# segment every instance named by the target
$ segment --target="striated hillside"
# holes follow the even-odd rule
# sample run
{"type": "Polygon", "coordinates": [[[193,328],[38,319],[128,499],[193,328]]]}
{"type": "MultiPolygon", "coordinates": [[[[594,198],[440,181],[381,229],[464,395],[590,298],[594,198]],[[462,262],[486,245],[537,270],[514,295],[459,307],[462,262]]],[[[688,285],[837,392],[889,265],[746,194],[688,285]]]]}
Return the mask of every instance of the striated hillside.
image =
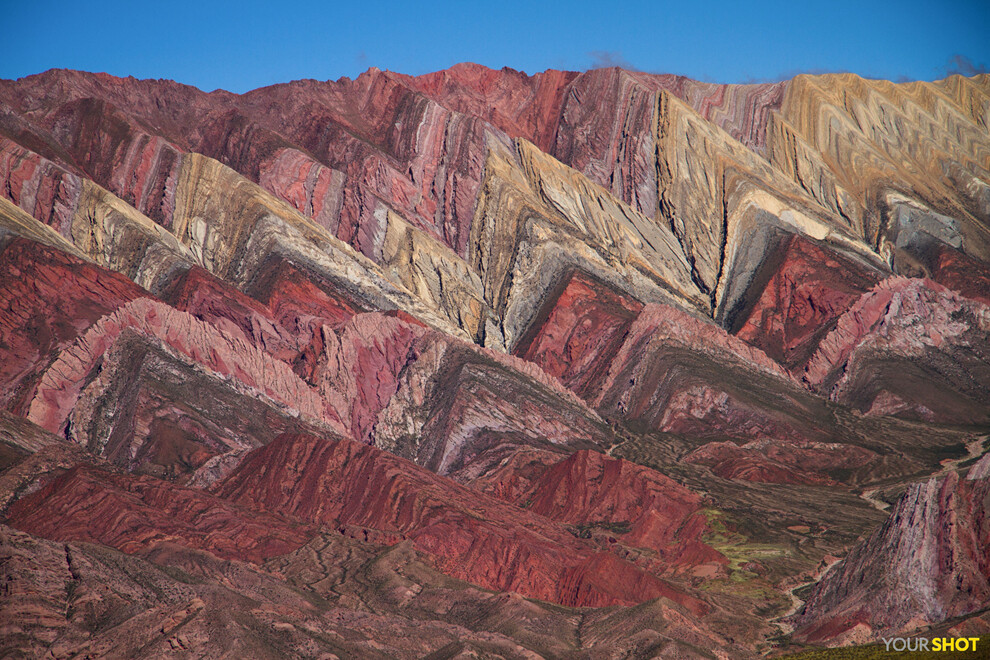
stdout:
{"type": "Polygon", "coordinates": [[[372,68],[354,80],[291,82],[238,95],[158,81],[58,70],[0,84],[0,581],[0,655],[7,657],[130,657],[201,656],[351,658],[753,658],[819,646],[863,644],[894,634],[988,631],[990,419],[990,75],[900,84],[849,75],[802,76],[772,85],[721,85],[620,69],[526,74],[463,64],[418,78],[372,68]]]}

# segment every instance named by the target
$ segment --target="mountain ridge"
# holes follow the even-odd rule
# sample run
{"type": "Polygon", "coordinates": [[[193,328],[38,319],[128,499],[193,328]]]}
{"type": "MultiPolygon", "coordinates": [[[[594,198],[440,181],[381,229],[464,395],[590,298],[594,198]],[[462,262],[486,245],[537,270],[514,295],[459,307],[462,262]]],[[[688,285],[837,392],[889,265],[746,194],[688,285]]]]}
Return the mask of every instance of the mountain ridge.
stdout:
{"type": "Polygon", "coordinates": [[[499,657],[754,657],[815,646],[868,643],[882,635],[985,628],[989,561],[969,539],[984,535],[990,400],[990,109],[990,75],[896,84],[837,73],[750,85],[722,85],[616,68],[530,74],[467,63],[417,77],[371,69],[354,79],[294,81],[238,93],[59,69],[0,84],[0,528],[1,573],[16,590],[0,649],[30,655],[48,647],[156,657],[181,649],[214,653],[239,619],[248,630],[243,649],[259,657],[445,657],[471,653],[499,657]],[[906,558],[935,543],[969,550],[957,563],[934,562],[936,591],[887,610],[915,587],[906,558]],[[887,586],[856,587],[890,570],[900,576],[887,586]],[[958,574],[975,586],[963,597],[951,590],[958,574]],[[793,589],[810,579],[815,585],[804,604],[793,589]],[[924,534],[903,524],[922,511],[924,534]]]}

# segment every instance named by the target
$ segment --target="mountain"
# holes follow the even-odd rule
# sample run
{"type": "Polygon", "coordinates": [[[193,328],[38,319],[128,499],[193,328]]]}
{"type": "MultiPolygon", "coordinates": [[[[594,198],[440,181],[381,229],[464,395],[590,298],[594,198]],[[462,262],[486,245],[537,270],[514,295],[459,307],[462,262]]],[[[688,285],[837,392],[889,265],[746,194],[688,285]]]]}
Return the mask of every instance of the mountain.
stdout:
{"type": "Polygon", "coordinates": [[[0,84],[0,572],[4,583],[0,654],[13,657],[161,657],[173,655],[260,657],[753,658],[911,634],[975,634],[990,629],[990,540],[987,528],[990,420],[990,75],[900,84],[832,74],[757,85],[721,85],[613,68],[536,74],[464,64],[418,78],[372,68],[354,80],[290,82],[241,94],[60,69],[0,84]]]}

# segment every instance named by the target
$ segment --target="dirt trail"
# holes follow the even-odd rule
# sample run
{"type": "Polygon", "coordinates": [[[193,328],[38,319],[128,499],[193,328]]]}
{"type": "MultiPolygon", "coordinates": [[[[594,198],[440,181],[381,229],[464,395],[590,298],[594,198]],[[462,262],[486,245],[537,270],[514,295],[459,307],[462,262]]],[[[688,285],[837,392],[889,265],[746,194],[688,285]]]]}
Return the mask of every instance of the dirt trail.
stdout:
{"type": "MultiPolygon", "coordinates": [[[[966,444],[967,454],[957,459],[946,459],[940,463],[941,469],[925,478],[940,477],[955,469],[962,463],[969,460],[980,457],[984,453],[984,445],[990,437],[990,436],[982,436],[966,444]]],[[[886,511],[890,509],[890,504],[873,496],[880,488],[867,488],[859,496],[878,510],[882,511],[886,511]]]]}
{"type": "Polygon", "coordinates": [[[795,592],[820,581],[837,564],[842,560],[839,558],[832,558],[817,570],[813,576],[808,580],[798,584],[790,589],[786,592],[792,602],[791,608],[786,612],[780,616],[772,620],[772,623],[778,626],[781,630],[783,635],[787,635],[794,631],[794,626],[784,620],[798,612],[803,605],[805,601],[797,596],[795,592]]]}

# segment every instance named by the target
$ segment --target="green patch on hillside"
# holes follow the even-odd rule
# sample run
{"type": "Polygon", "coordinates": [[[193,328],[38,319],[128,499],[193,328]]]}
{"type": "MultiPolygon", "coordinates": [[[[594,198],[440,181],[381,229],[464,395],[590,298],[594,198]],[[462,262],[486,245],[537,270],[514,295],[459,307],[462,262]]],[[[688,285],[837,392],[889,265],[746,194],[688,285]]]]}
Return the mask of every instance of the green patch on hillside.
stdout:
{"type": "Polygon", "coordinates": [[[756,571],[762,572],[763,561],[787,555],[787,549],[778,545],[751,542],[746,535],[732,528],[725,513],[715,509],[705,509],[701,512],[705,515],[710,531],[702,538],[705,542],[728,558],[728,577],[706,581],[701,587],[705,591],[730,594],[742,597],[764,601],[760,608],[765,614],[774,613],[786,608],[789,600],[756,571]]]}

